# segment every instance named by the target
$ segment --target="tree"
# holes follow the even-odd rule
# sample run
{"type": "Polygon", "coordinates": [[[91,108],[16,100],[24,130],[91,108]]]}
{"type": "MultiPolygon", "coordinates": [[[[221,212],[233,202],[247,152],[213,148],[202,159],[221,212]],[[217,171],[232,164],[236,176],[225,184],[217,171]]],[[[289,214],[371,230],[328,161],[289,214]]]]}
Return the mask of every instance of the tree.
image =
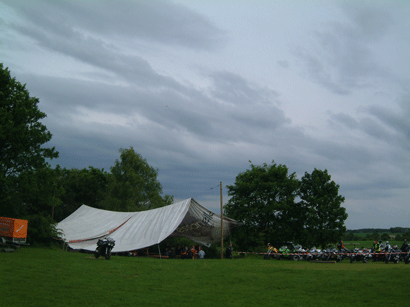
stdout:
{"type": "Polygon", "coordinates": [[[373,232],[371,236],[371,239],[374,240],[380,240],[380,234],[376,232],[373,232]]]}
{"type": "Polygon", "coordinates": [[[162,187],[157,178],[158,171],[149,165],[145,159],[134,151],[133,146],[129,149],[120,149],[120,155],[121,161],[116,160],[115,164],[111,169],[111,174],[108,181],[108,196],[103,202],[104,207],[109,210],[126,211],[138,211],[152,209],[171,204],[173,201],[173,197],[168,195],[161,197],[162,187]]]}
{"type": "Polygon", "coordinates": [[[301,179],[301,183],[299,192],[301,208],[300,215],[303,219],[304,225],[303,227],[305,244],[325,247],[329,243],[336,242],[342,238],[346,230],[344,223],[348,216],[345,209],[340,205],[344,202],[345,198],[339,194],[339,186],[333,181],[331,181],[331,177],[326,169],[325,171],[314,169],[313,174],[306,173],[301,179]]]}
{"type": "Polygon", "coordinates": [[[225,208],[225,212],[228,216],[241,222],[242,224],[235,233],[239,236],[238,243],[242,248],[248,248],[254,246],[255,242],[262,241],[264,244],[274,242],[292,240],[294,236],[296,224],[295,213],[295,198],[297,194],[299,183],[296,177],[295,173],[288,174],[288,168],[284,165],[278,165],[272,161],[270,165],[265,163],[260,166],[256,166],[251,163],[251,168],[240,174],[236,177],[234,185],[228,185],[228,194],[231,198],[225,208]]]}
{"type": "Polygon", "coordinates": [[[383,241],[387,241],[390,240],[390,235],[387,233],[383,233],[381,236],[381,240],[383,241]]]}
{"type": "Polygon", "coordinates": [[[38,109],[39,98],[30,97],[25,85],[23,85],[14,78],[11,78],[9,70],[0,63],[0,170],[0,210],[3,215],[13,215],[15,212],[15,199],[18,182],[18,176],[23,173],[31,171],[34,169],[41,169],[47,166],[46,159],[58,158],[58,153],[54,147],[49,148],[42,146],[46,143],[51,140],[52,135],[40,121],[47,116],[38,109]]]}
{"type": "Polygon", "coordinates": [[[60,221],[68,216],[84,204],[98,208],[104,209],[103,202],[107,195],[108,181],[109,174],[102,169],[92,167],[81,169],[68,169],[57,166],[55,170],[59,172],[59,177],[57,183],[58,188],[64,192],[59,196],[62,204],[55,209],[54,220],[60,221]]]}
{"type": "Polygon", "coordinates": [[[18,206],[16,206],[16,212],[18,216],[33,215],[43,215],[52,218],[54,208],[55,208],[61,205],[61,197],[64,191],[61,187],[58,186],[58,182],[60,175],[60,169],[53,169],[48,166],[46,167],[22,172],[18,177],[17,193],[14,199],[18,206]]]}

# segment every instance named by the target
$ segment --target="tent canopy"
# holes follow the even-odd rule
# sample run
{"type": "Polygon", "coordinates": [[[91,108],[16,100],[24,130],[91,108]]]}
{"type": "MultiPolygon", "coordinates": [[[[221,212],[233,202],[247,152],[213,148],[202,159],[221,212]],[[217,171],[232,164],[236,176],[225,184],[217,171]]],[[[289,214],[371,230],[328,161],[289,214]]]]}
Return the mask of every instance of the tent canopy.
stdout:
{"type": "MultiPolygon", "coordinates": [[[[115,246],[112,252],[124,252],[143,248],[158,244],[169,236],[181,236],[186,237],[200,244],[209,245],[220,240],[221,236],[221,217],[197,203],[194,199],[190,198],[161,208],[139,212],[118,212],[98,209],[83,205],[68,217],[57,224],[57,228],[62,232],[61,238],[73,249],[95,250],[98,239],[109,236],[115,240],[115,246]]],[[[238,222],[224,217],[223,222],[223,232],[225,237],[229,233],[229,229],[238,222]]]]}

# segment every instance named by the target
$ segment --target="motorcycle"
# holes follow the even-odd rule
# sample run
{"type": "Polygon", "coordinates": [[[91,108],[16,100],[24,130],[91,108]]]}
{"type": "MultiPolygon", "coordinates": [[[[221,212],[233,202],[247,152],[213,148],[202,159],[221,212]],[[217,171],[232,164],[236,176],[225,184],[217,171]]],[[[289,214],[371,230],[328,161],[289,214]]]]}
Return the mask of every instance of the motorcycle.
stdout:
{"type": "Polygon", "coordinates": [[[400,253],[396,252],[396,250],[388,248],[386,248],[385,251],[386,252],[385,257],[385,263],[387,264],[390,262],[388,261],[392,261],[396,264],[398,264],[400,260],[400,253]]]}
{"type": "Polygon", "coordinates": [[[280,248],[279,247],[278,253],[279,253],[277,257],[278,260],[285,259],[289,259],[295,261],[297,261],[303,259],[303,256],[306,256],[306,250],[303,249],[301,245],[292,243],[293,242],[287,242],[286,245],[285,245],[280,248]]]}
{"type": "Polygon", "coordinates": [[[361,250],[357,248],[356,248],[350,253],[349,257],[350,259],[350,263],[353,263],[357,261],[362,261],[363,263],[367,263],[371,257],[371,255],[370,250],[367,249],[361,250]]]}
{"type": "Polygon", "coordinates": [[[277,249],[270,245],[270,243],[268,243],[268,252],[264,255],[264,259],[270,259],[276,256],[274,255],[277,255],[278,251],[277,249]]]}
{"type": "Polygon", "coordinates": [[[405,264],[409,264],[410,260],[410,253],[408,253],[408,254],[404,256],[404,260],[405,264]]]}
{"type": "Polygon", "coordinates": [[[97,247],[94,253],[95,258],[99,258],[99,256],[104,256],[106,260],[110,259],[111,255],[111,251],[115,245],[115,240],[111,238],[108,237],[103,240],[104,239],[99,239],[97,242],[97,247]]]}

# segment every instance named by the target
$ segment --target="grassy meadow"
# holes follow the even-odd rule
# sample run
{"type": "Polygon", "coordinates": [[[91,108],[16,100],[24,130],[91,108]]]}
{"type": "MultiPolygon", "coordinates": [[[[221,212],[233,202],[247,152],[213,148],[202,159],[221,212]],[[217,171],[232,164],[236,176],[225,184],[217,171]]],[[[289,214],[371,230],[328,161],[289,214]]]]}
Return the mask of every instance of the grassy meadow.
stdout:
{"type": "Polygon", "coordinates": [[[197,260],[161,259],[138,257],[137,258],[114,256],[109,260],[93,258],[91,254],[64,252],[58,249],[23,247],[13,253],[0,253],[0,306],[133,306],[137,305],[152,306],[246,306],[265,305],[288,306],[371,306],[382,304],[407,304],[408,298],[410,264],[386,264],[382,262],[356,263],[352,264],[346,259],[342,263],[322,264],[303,261],[271,260],[264,260],[262,256],[250,255],[243,258],[228,260],[213,259],[197,260]]]}

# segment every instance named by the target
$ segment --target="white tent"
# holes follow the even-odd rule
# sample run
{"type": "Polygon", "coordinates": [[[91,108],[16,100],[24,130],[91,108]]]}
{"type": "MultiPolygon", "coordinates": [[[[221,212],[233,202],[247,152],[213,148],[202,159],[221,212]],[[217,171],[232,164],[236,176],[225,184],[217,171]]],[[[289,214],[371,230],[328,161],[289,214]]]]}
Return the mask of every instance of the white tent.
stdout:
{"type": "MultiPolygon", "coordinates": [[[[135,250],[158,244],[169,236],[183,236],[201,244],[208,245],[221,239],[221,217],[197,203],[193,198],[156,209],[139,212],[117,212],[98,209],[83,205],[67,218],[58,223],[57,227],[62,233],[62,238],[73,249],[95,250],[97,239],[109,236],[115,240],[115,246],[112,252],[121,252],[135,250]]],[[[238,223],[230,218],[223,218],[223,235],[228,236],[230,227],[238,223]]]]}

